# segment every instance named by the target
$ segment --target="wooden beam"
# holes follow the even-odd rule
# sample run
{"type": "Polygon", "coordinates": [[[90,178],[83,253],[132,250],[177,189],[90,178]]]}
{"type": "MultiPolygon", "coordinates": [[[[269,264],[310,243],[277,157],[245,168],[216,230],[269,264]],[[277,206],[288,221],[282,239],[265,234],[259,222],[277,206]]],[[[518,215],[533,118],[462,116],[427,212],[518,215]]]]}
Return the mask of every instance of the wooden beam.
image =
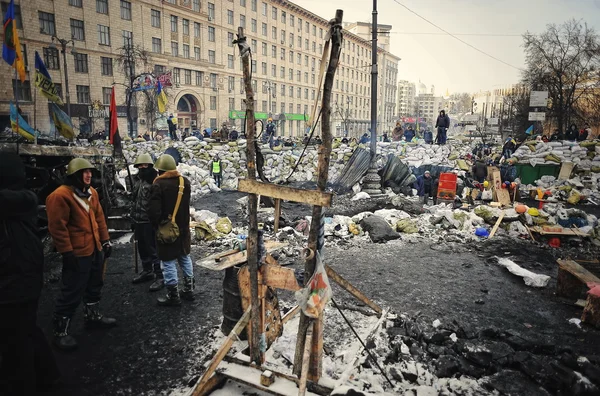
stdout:
{"type": "Polygon", "coordinates": [[[301,306],[297,305],[289,311],[283,316],[281,321],[283,325],[293,318],[294,316],[300,312],[300,307],[301,306]]]}
{"type": "Polygon", "coordinates": [[[207,396],[211,394],[215,390],[221,387],[227,379],[226,377],[218,373],[211,376],[203,387],[201,391],[197,396],[207,396]]]}
{"type": "Polygon", "coordinates": [[[311,352],[311,342],[313,335],[313,327],[310,325],[306,334],[305,347],[303,352],[302,367],[299,386],[298,396],[305,396],[307,387],[308,374],[311,352]]]}
{"type": "Polygon", "coordinates": [[[277,198],[274,201],[275,207],[274,216],[274,232],[277,233],[279,229],[279,226],[281,214],[281,199],[277,198]]]}
{"type": "Polygon", "coordinates": [[[239,179],[238,191],[247,193],[267,196],[276,199],[281,199],[294,202],[303,203],[325,207],[330,207],[331,205],[333,194],[314,190],[308,190],[284,186],[260,182],[260,181],[248,179],[239,179]]]}
{"type": "Polygon", "coordinates": [[[488,239],[491,239],[495,234],[505,215],[505,211],[503,210],[502,210],[500,215],[497,220],[489,235],[488,239]]]}
{"type": "MultiPolygon", "coordinates": [[[[243,264],[247,262],[247,251],[239,252],[238,252],[225,256],[221,253],[214,254],[196,262],[196,264],[207,269],[215,271],[220,271],[234,266],[243,264]]],[[[288,243],[268,240],[269,241],[265,241],[265,248],[268,254],[278,249],[287,245],[288,243]]]]}
{"type": "Polygon", "coordinates": [[[324,322],[323,313],[321,313],[317,319],[313,320],[312,329],[313,327],[312,337],[309,339],[307,333],[307,340],[310,340],[311,354],[310,352],[308,379],[314,382],[318,382],[322,374],[323,339],[324,335],[324,322]]]}
{"type": "Polygon", "coordinates": [[[198,382],[192,392],[192,396],[198,396],[206,394],[209,385],[209,381],[212,375],[220,363],[229,351],[235,340],[246,326],[250,318],[251,310],[249,307],[236,325],[232,330],[211,361],[211,363],[198,382]]]}
{"type": "Polygon", "coordinates": [[[590,282],[595,283],[600,283],[600,279],[583,267],[576,262],[572,260],[558,260],[559,267],[567,271],[578,278],[582,283],[586,284],[590,282]]]}
{"type": "Polygon", "coordinates": [[[345,290],[362,302],[373,309],[379,316],[383,312],[382,308],[377,305],[349,282],[342,277],[329,266],[325,266],[328,277],[336,283],[345,290]]]}
{"type": "MultiPolygon", "coordinates": [[[[257,216],[258,202],[256,194],[250,191],[248,196],[249,224],[247,242],[247,249],[248,265],[250,273],[251,305],[251,327],[252,331],[248,338],[250,349],[250,353],[252,360],[261,365],[263,359],[263,355],[260,351],[259,343],[260,315],[258,281],[258,220],[257,216]]],[[[242,27],[238,27],[238,47],[242,60],[243,72],[246,95],[246,130],[247,144],[246,149],[248,180],[256,180],[256,175],[255,125],[254,112],[254,93],[251,79],[250,50],[250,43],[248,43],[242,27]]]]}
{"type": "MultiPolygon", "coordinates": [[[[331,118],[331,101],[334,79],[339,62],[342,34],[343,10],[337,9],[334,18],[330,22],[328,37],[331,39],[331,52],[328,51],[330,40],[325,41],[324,53],[330,56],[324,81],[321,109],[322,118],[321,125],[322,138],[323,144],[319,147],[317,177],[317,190],[322,193],[326,190],[332,147],[331,118]]],[[[302,354],[305,349],[306,335],[311,322],[307,316],[301,313],[296,344],[294,363],[294,373],[299,377],[302,366],[302,354]]],[[[323,214],[322,205],[314,205],[308,241],[308,248],[315,252],[319,252],[319,237],[322,225],[321,223],[323,214]]],[[[305,284],[313,275],[316,265],[316,257],[306,261],[304,274],[305,284]]],[[[322,342],[314,342],[314,337],[312,353],[316,356],[321,356],[322,352],[316,349],[322,348],[322,342]]],[[[311,367],[311,376],[318,381],[320,374],[320,363],[318,367],[311,367]]],[[[322,333],[318,334],[322,338],[322,333]]]]}

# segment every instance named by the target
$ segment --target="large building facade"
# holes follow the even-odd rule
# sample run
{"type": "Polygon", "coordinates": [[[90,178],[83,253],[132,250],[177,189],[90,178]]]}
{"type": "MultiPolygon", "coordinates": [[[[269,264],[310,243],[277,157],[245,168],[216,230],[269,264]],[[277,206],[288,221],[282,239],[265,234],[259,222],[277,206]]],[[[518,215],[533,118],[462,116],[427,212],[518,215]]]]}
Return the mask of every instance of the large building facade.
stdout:
{"type": "MultiPolygon", "coordinates": [[[[47,99],[35,92],[34,52],[39,52],[66,103],[68,82],[69,111],[79,131],[105,129],[107,110],[112,85],[116,91],[120,130],[122,134],[129,130],[126,106],[126,88],[130,83],[129,75],[138,76],[148,73],[164,82],[169,101],[166,113],[155,121],[157,108],[147,105],[146,95],[152,95],[154,91],[138,92],[130,111],[133,134],[164,127],[166,114],[175,114],[181,129],[219,127],[225,122],[241,130],[245,111],[242,66],[237,47],[233,43],[239,26],[243,27],[252,50],[252,69],[256,117],[260,119],[271,117],[277,121],[279,134],[285,136],[302,136],[305,132],[305,121],[320,104],[318,89],[321,59],[329,21],[286,0],[35,0],[15,1],[18,32],[28,63],[27,82],[16,84],[6,77],[0,83],[3,98],[0,102],[0,115],[5,126],[9,108],[8,102],[18,90],[21,110],[30,123],[42,131],[50,130],[47,99]]],[[[343,46],[333,91],[333,134],[358,135],[365,131],[370,119],[371,42],[359,35],[344,30],[343,46]],[[350,119],[355,127],[348,128],[350,119]]],[[[398,59],[380,47],[379,52],[380,88],[379,125],[385,128],[395,113],[395,95],[398,59]]],[[[14,72],[3,62],[0,71],[7,76],[14,72]]],[[[2,10],[6,10],[7,0],[2,0],[2,10]]]]}
{"type": "Polygon", "coordinates": [[[396,108],[398,112],[397,118],[410,117],[414,116],[415,108],[415,101],[416,91],[415,84],[406,80],[402,80],[398,82],[397,95],[397,101],[396,108]]]}

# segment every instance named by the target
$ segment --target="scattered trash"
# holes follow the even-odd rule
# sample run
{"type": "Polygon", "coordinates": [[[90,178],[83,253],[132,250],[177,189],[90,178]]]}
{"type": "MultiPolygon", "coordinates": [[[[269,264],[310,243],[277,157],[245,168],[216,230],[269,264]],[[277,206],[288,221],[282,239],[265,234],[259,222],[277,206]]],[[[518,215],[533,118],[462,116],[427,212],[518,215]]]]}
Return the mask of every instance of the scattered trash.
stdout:
{"type": "Polygon", "coordinates": [[[545,287],[549,283],[550,277],[546,275],[537,274],[521,267],[508,258],[502,258],[496,257],[498,261],[498,264],[505,267],[512,273],[523,278],[526,285],[534,287],[545,287]]]}
{"type": "Polygon", "coordinates": [[[581,329],[581,319],[577,318],[572,318],[567,321],[571,324],[577,325],[576,326],[581,329]]]}

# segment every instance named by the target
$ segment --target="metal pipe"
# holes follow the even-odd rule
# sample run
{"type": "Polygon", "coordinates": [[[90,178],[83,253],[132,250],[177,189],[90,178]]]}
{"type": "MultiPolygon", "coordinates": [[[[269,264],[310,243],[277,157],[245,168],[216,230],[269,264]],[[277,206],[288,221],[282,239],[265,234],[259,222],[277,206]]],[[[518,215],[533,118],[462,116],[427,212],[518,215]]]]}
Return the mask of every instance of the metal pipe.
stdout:
{"type": "Polygon", "coordinates": [[[377,30],[378,24],[377,19],[378,15],[377,8],[377,0],[373,0],[372,23],[372,59],[371,82],[371,141],[370,146],[371,162],[373,163],[376,157],[377,121],[377,90],[378,76],[377,53],[377,30]]]}

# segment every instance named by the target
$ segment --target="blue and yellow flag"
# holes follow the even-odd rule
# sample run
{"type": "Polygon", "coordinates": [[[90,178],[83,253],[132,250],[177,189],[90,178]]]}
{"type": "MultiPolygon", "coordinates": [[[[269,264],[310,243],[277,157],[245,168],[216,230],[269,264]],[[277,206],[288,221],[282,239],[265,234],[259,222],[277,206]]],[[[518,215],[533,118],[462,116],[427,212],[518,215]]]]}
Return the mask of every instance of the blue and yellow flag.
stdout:
{"type": "Polygon", "coordinates": [[[10,105],[10,114],[11,126],[13,130],[25,138],[33,142],[37,133],[23,118],[18,112],[16,107],[11,100],[10,105]],[[17,126],[17,119],[18,121],[18,129],[17,126]]]}
{"type": "Polygon", "coordinates": [[[21,82],[25,82],[26,74],[24,60],[18,36],[14,11],[14,0],[11,0],[8,6],[3,23],[4,31],[3,58],[7,63],[17,70],[18,75],[21,82]]]}
{"type": "Polygon", "coordinates": [[[63,106],[63,102],[58,95],[57,89],[51,78],[45,65],[38,52],[35,50],[35,66],[36,70],[35,81],[35,85],[39,88],[41,93],[53,102],[63,106]]]}
{"type": "Polygon", "coordinates": [[[63,111],[62,111],[58,105],[54,103],[50,103],[49,110],[50,108],[50,115],[56,129],[62,136],[69,140],[73,140],[75,134],[74,133],[72,122],[70,117],[63,111]]]}
{"type": "Polygon", "coordinates": [[[530,135],[532,135],[534,131],[534,125],[532,125],[526,129],[525,134],[530,135]]]}
{"type": "Polygon", "coordinates": [[[157,101],[158,109],[159,113],[164,113],[166,110],[166,106],[168,102],[168,99],[164,91],[160,82],[159,80],[157,83],[157,101]]]}

